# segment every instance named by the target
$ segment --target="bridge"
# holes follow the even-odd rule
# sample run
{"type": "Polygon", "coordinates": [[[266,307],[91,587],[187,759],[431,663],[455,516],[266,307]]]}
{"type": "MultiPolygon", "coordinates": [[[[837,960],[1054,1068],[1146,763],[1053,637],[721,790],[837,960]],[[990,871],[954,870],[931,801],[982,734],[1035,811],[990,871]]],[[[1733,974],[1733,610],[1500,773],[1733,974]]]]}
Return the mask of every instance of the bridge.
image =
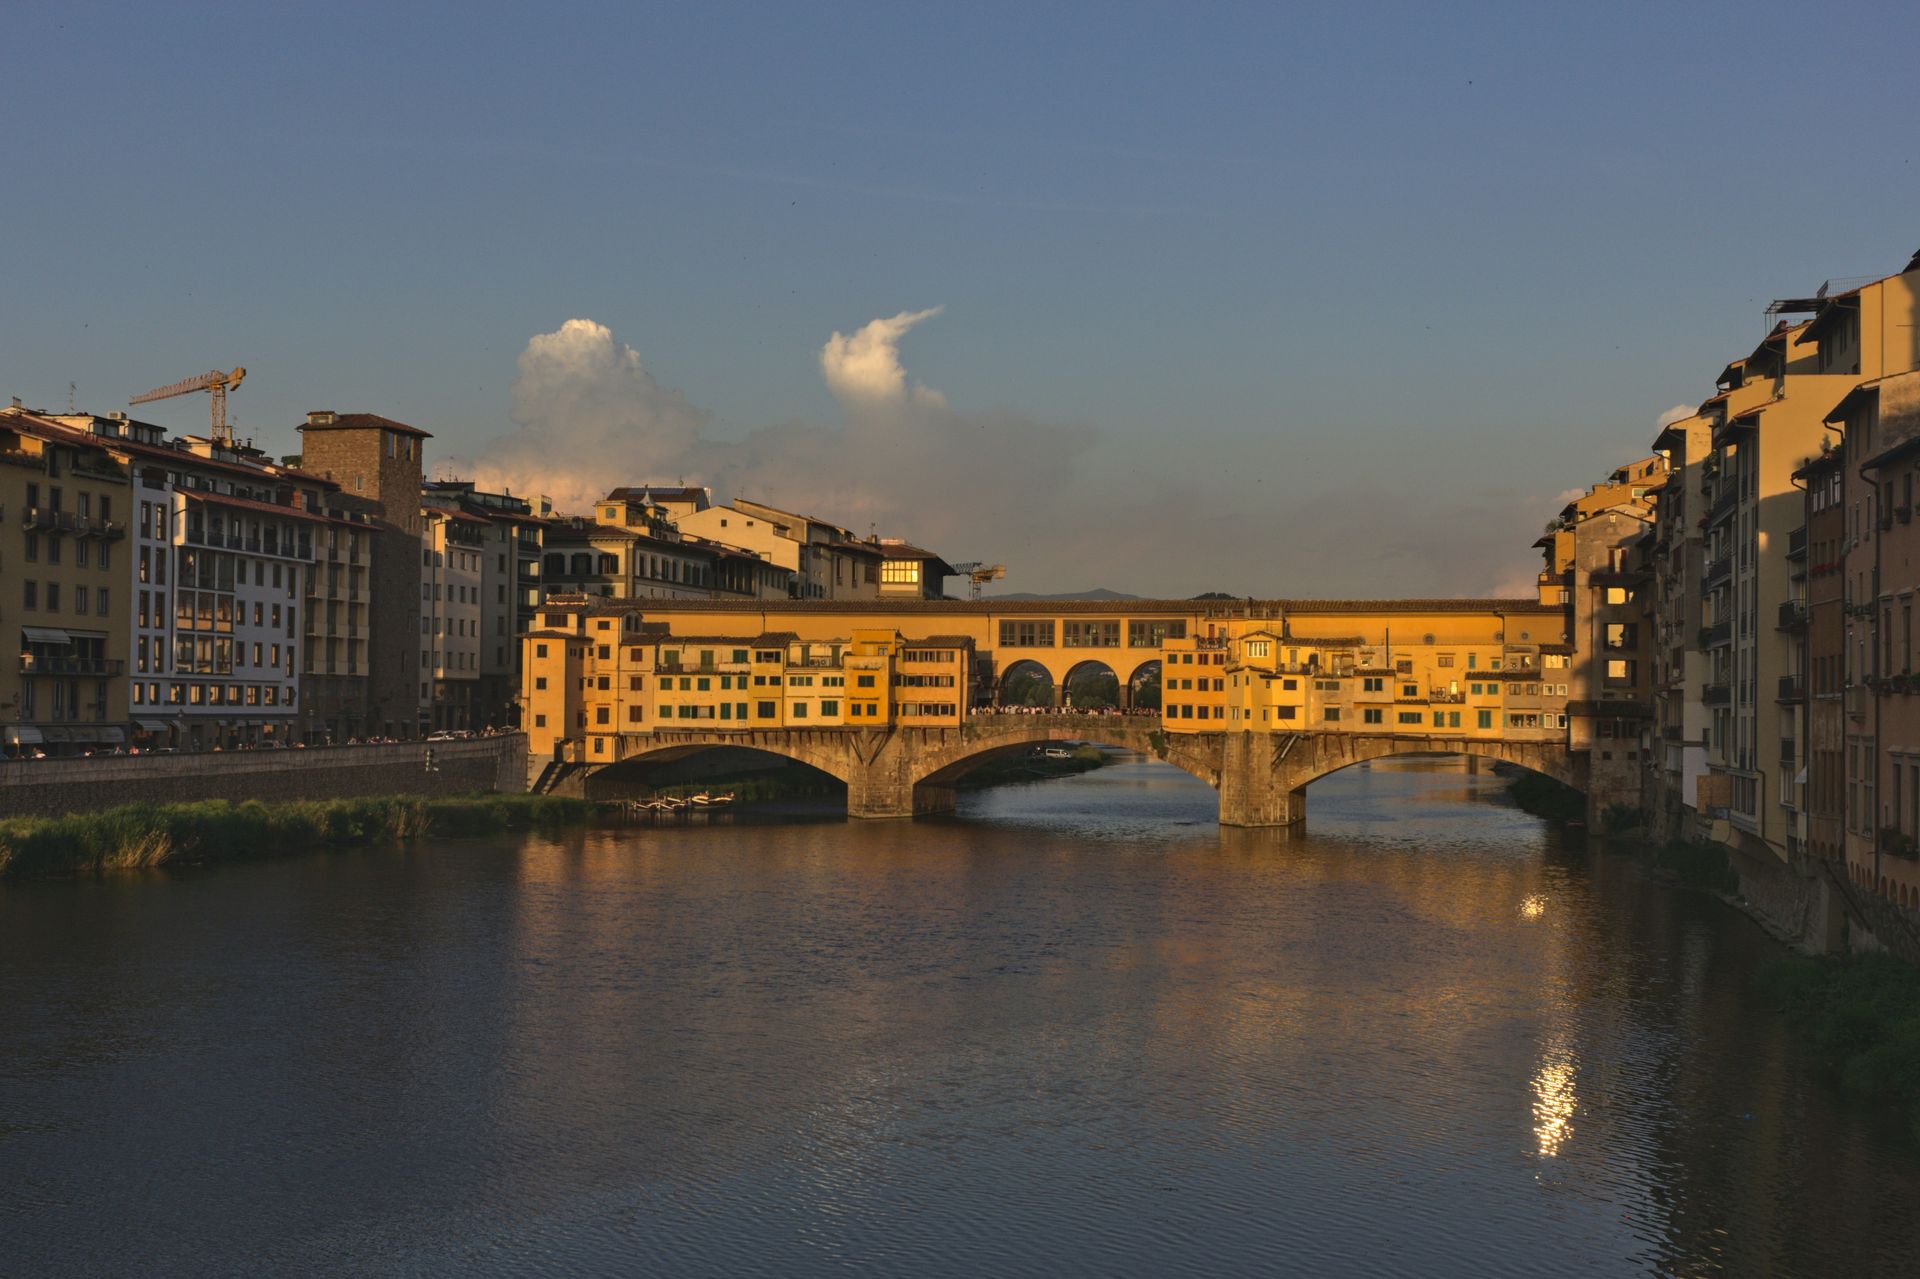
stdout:
{"type": "Polygon", "coordinates": [[[642,784],[651,766],[719,747],[746,748],[802,762],[846,784],[849,815],[862,818],[908,817],[951,809],[955,780],[989,759],[1049,742],[1083,741],[1129,748],[1179,767],[1216,789],[1223,825],[1280,827],[1304,821],[1308,785],[1356,762],[1442,752],[1500,761],[1539,773],[1585,793],[1592,811],[1616,801],[1637,805],[1643,727],[1632,706],[1608,700],[1571,643],[1568,610],[1532,600],[1312,601],[984,601],[753,603],[582,598],[549,601],[525,643],[523,707],[535,787],[591,794],[642,784]],[[1072,676],[1092,663],[1113,674],[1121,699],[1159,700],[1157,713],[1086,713],[1070,707],[1072,676]],[[1016,668],[1036,668],[1051,687],[1020,686],[1038,708],[1005,705],[1016,668]]]}
{"type": "Polygon", "coordinates": [[[1585,761],[1551,743],[1487,741],[1427,734],[1342,734],[1164,733],[1152,717],[1068,713],[982,716],[958,729],[766,729],[743,732],[666,732],[653,735],[648,749],[617,764],[555,769],[548,773],[586,794],[610,794],[645,777],[647,768],[715,748],[746,748],[804,763],[846,784],[848,815],[860,818],[912,817],[953,811],[956,781],[984,762],[1048,743],[1083,742],[1129,749],[1176,766],[1219,791],[1219,821],[1226,826],[1289,826],[1305,821],[1307,786],[1350,765],[1405,755],[1460,754],[1513,764],[1586,792],[1585,761]]]}

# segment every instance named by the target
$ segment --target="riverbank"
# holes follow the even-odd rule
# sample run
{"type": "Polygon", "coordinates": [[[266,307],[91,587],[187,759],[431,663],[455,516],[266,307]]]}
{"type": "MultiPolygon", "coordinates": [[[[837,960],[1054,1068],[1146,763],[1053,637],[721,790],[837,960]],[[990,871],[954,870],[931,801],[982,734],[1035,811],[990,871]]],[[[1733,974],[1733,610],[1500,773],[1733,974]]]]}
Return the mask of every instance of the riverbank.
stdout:
{"type": "Polygon", "coordinates": [[[1836,958],[1784,955],[1762,968],[1755,983],[1800,1032],[1816,1054],[1823,1073],[1843,1094],[1900,1112],[1910,1137],[1920,1141],[1920,984],[1911,965],[1883,953],[1836,958]]]}
{"type": "Polygon", "coordinates": [[[216,800],[164,805],[134,805],[61,817],[0,819],[0,880],[253,859],[406,841],[426,836],[465,837],[582,824],[593,818],[595,806],[585,800],[533,795],[479,795],[468,797],[387,796],[272,804],[216,800]]]}

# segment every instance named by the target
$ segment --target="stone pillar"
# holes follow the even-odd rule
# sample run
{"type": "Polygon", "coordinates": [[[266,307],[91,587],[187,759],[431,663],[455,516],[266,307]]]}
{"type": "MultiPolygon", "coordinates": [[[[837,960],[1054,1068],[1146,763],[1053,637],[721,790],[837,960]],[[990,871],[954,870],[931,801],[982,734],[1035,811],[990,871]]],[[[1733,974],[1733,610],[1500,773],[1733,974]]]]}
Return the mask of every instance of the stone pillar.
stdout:
{"type": "Polygon", "coordinates": [[[875,749],[871,741],[863,742],[859,748],[847,747],[847,809],[850,817],[865,819],[910,818],[915,815],[916,806],[910,753],[899,740],[889,740],[875,749]]]}
{"type": "Polygon", "coordinates": [[[1305,788],[1292,785],[1292,771],[1284,766],[1276,767],[1273,758],[1273,734],[1249,731],[1225,734],[1220,777],[1219,821],[1222,826],[1252,827],[1297,825],[1305,820],[1306,808],[1305,788]]]}

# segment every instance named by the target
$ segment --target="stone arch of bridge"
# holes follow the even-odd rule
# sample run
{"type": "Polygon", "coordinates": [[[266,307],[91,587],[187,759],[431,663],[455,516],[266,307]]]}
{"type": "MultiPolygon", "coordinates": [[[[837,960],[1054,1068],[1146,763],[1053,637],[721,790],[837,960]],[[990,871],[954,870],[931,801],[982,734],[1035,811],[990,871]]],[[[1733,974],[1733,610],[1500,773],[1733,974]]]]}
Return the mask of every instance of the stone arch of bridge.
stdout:
{"type": "Polygon", "coordinates": [[[593,769],[588,781],[589,796],[595,790],[615,789],[626,785],[643,784],[650,769],[719,749],[741,749],[779,757],[811,767],[844,784],[849,781],[854,762],[838,736],[825,733],[784,733],[775,731],[720,735],[656,733],[653,742],[628,752],[620,760],[593,769]]]}
{"type": "Polygon", "coordinates": [[[1292,788],[1301,789],[1322,778],[1364,762],[1409,755],[1452,755],[1481,758],[1513,765],[1544,776],[1585,794],[1589,782],[1572,753],[1551,743],[1506,742],[1454,737],[1325,734],[1312,737],[1312,745],[1293,761],[1284,754],[1275,762],[1292,788]]]}
{"type": "Polygon", "coordinates": [[[1051,743],[1076,742],[1128,749],[1173,765],[1217,789],[1220,783],[1220,763],[1215,742],[1192,735],[1166,735],[1152,727],[1153,720],[1137,720],[1122,716],[1014,716],[988,733],[972,734],[924,753],[916,762],[911,779],[915,787],[949,788],[964,774],[990,760],[1051,743]]]}

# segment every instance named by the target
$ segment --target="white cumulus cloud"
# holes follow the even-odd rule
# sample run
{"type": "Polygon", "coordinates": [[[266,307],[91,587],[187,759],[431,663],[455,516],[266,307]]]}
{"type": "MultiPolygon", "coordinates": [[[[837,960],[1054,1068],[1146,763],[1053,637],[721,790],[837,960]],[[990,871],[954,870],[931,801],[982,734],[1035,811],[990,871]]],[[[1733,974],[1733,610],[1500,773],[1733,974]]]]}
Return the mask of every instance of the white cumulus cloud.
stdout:
{"type": "Polygon", "coordinates": [[[915,383],[909,392],[905,370],[899,358],[899,342],[914,326],[941,313],[944,307],[937,307],[875,319],[848,336],[835,330],[820,353],[820,365],[829,390],[851,412],[894,407],[910,403],[921,408],[944,408],[946,399],[937,391],[915,383]]]}
{"type": "Polygon", "coordinates": [[[1694,405],[1678,404],[1660,414],[1656,424],[1662,429],[1674,423],[1694,416],[1697,410],[1694,405]]]}

